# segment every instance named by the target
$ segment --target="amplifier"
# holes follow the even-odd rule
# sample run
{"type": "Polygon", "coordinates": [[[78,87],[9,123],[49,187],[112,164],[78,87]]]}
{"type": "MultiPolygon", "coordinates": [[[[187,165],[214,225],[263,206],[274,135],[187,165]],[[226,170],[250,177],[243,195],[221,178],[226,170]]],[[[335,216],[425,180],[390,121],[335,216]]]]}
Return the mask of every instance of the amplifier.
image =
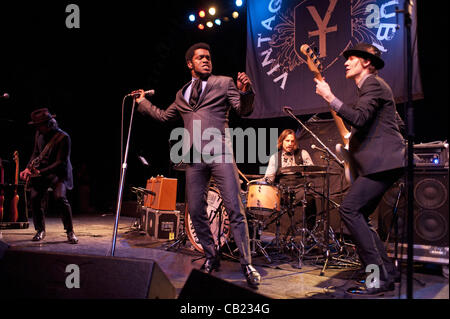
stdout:
{"type": "Polygon", "coordinates": [[[445,142],[437,142],[416,144],[414,145],[415,165],[418,167],[449,167],[449,151],[448,144],[445,140],[445,142]]]}
{"type": "Polygon", "coordinates": [[[161,210],[176,210],[177,183],[177,179],[170,178],[166,178],[162,176],[158,176],[156,177],[152,177],[149,179],[147,181],[146,189],[151,191],[155,193],[155,195],[146,195],[144,198],[144,206],[154,209],[161,210]]]}

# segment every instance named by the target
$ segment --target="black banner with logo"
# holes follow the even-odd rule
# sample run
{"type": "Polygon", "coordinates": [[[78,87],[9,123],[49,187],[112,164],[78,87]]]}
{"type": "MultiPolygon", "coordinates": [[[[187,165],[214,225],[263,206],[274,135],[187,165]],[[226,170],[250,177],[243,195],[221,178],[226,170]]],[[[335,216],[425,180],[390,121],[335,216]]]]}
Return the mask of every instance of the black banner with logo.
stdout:
{"type": "MultiPolygon", "coordinates": [[[[391,86],[396,102],[403,102],[406,98],[406,57],[404,15],[396,12],[404,7],[404,0],[248,0],[247,6],[247,71],[253,82],[256,93],[255,109],[250,118],[273,118],[286,116],[281,109],[285,106],[291,107],[297,115],[327,112],[329,109],[324,100],[315,93],[315,83],[311,72],[306,63],[306,58],[300,51],[301,44],[308,44],[314,51],[323,66],[323,75],[337,97],[346,102],[350,102],[354,99],[356,86],[352,80],[345,79],[345,72],[343,52],[359,42],[367,42],[379,48],[386,66],[378,73],[391,86]]],[[[415,38],[415,10],[413,6],[412,16],[413,70],[413,98],[423,97],[417,58],[417,42],[415,38]]]]}

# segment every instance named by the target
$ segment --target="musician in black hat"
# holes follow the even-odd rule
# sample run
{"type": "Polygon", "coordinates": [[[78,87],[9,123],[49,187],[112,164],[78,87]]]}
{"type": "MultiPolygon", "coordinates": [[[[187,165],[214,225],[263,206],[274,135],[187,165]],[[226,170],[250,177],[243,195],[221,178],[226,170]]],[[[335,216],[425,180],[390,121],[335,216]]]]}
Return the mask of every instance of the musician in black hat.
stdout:
{"type": "Polygon", "coordinates": [[[34,226],[37,231],[32,241],[42,241],[45,237],[45,221],[44,214],[43,199],[49,188],[53,189],[53,194],[55,201],[55,206],[61,215],[64,227],[67,234],[68,242],[72,244],[77,244],[78,240],[73,231],[72,215],[71,206],[66,197],[66,191],[73,189],[73,184],[72,167],[70,159],[71,145],[71,140],[69,135],[59,128],[54,115],[51,114],[47,108],[42,108],[36,110],[31,113],[31,120],[28,124],[33,125],[36,129],[34,148],[31,158],[25,170],[20,173],[20,178],[27,181],[27,185],[31,188],[31,205],[32,209],[34,226]]]}
{"type": "Polygon", "coordinates": [[[365,43],[359,43],[353,48],[344,52],[346,72],[346,78],[354,80],[358,88],[358,99],[354,105],[344,103],[334,96],[327,82],[316,79],[316,93],[324,98],[330,106],[347,124],[351,125],[351,134],[349,142],[349,154],[357,174],[339,209],[340,215],[355,241],[360,259],[364,268],[370,265],[378,266],[380,277],[378,283],[374,282],[368,285],[349,289],[347,292],[356,295],[377,296],[395,289],[394,283],[398,275],[393,263],[387,255],[384,246],[377,234],[368,221],[369,215],[373,213],[383,195],[404,173],[405,162],[405,145],[399,126],[402,122],[397,112],[391,88],[377,73],[384,65],[380,51],[375,46],[365,43]]]}

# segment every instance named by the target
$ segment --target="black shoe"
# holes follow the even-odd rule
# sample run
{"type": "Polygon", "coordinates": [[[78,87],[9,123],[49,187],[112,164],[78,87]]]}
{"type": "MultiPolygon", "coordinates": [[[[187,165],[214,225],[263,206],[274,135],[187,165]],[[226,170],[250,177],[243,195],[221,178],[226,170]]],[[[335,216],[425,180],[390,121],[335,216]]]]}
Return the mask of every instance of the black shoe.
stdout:
{"type": "Polygon", "coordinates": [[[352,287],[346,290],[346,293],[353,296],[366,297],[377,297],[382,296],[386,294],[395,290],[395,283],[392,281],[387,282],[383,281],[380,281],[380,285],[379,288],[368,288],[364,285],[365,286],[360,286],[352,287]]]}
{"type": "Polygon", "coordinates": [[[218,257],[215,257],[211,258],[207,258],[201,267],[200,270],[202,270],[206,273],[210,274],[214,270],[219,271],[220,265],[220,261],[218,257]]]}
{"type": "Polygon", "coordinates": [[[78,240],[73,231],[69,231],[71,232],[67,232],[68,243],[69,242],[71,244],[77,244],[78,242],[78,240]]]}
{"type": "Polygon", "coordinates": [[[251,264],[246,264],[248,265],[241,265],[243,272],[246,278],[247,282],[251,287],[255,288],[259,285],[261,281],[261,277],[259,273],[251,264]]]}
{"type": "MultiPolygon", "coordinates": [[[[369,274],[361,271],[358,271],[355,281],[356,284],[359,285],[365,286],[366,279],[369,274]]],[[[400,283],[401,281],[401,274],[399,271],[395,270],[389,273],[390,278],[396,283],[400,283]]]]}
{"type": "Polygon", "coordinates": [[[41,230],[43,231],[37,231],[37,232],[33,238],[32,237],[32,241],[40,241],[44,239],[46,234],[45,235],[45,231],[41,230]]]}

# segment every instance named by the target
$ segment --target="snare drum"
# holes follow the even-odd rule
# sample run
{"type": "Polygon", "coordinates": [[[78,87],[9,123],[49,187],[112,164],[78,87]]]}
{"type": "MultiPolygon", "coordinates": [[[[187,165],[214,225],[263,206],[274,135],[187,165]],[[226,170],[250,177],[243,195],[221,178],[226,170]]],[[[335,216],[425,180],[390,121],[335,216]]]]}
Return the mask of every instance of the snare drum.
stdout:
{"type": "Polygon", "coordinates": [[[256,215],[271,215],[275,211],[280,211],[280,192],[279,188],[268,182],[264,181],[255,180],[248,183],[247,208],[249,211],[256,215]]]}

